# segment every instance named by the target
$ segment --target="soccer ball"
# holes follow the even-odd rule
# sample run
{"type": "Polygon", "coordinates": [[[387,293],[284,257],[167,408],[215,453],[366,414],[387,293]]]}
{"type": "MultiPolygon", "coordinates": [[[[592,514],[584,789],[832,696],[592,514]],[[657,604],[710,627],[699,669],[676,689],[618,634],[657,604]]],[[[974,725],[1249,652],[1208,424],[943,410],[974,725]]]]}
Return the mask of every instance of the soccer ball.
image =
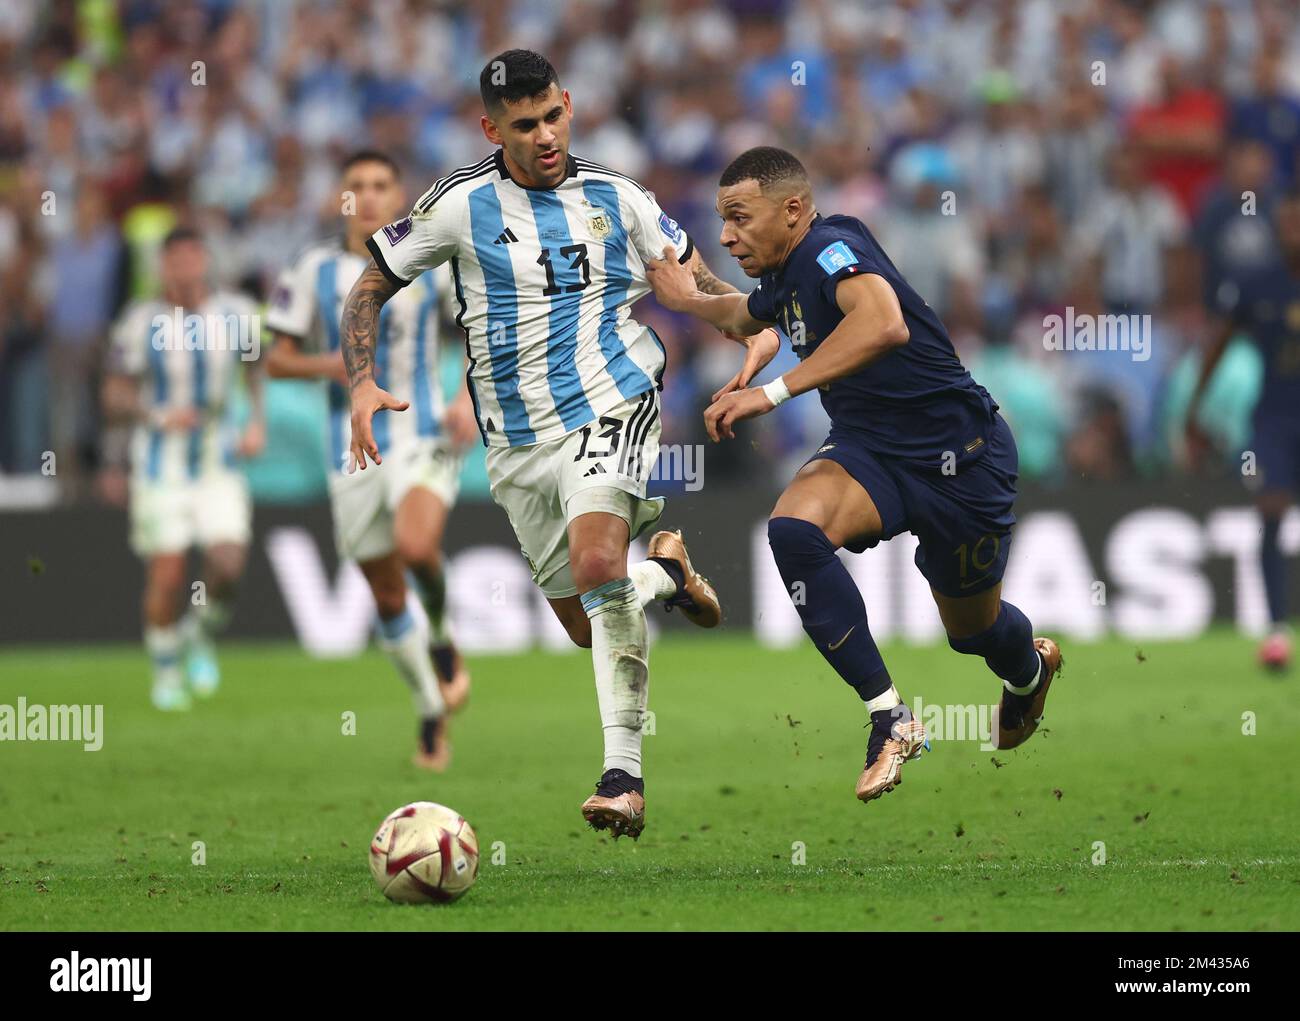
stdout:
{"type": "Polygon", "coordinates": [[[477,837],[467,821],[454,810],[432,802],[415,802],[394,811],[383,821],[370,844],[369,859],[371,872],[386,897],[395,902],[408,903],[449,902],[465,894],[477,877],[479,855],[477,837]]]}

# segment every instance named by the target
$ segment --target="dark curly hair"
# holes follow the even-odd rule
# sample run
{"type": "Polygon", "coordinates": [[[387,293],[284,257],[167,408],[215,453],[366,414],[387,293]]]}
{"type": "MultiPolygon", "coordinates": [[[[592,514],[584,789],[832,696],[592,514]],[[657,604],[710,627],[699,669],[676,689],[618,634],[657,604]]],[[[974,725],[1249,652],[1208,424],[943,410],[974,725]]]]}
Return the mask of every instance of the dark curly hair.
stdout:
{"type": "Polygon", "coordinates": [[[546,58],[533,51],[513,48],[501,53],[487,62],[480,74],[479,83],[480,93],[485,109],[490,113],[499,109],[506,102],[514,102],[545,93],[552,83],[558,83],[558,76],[554,68],[546,58]]]}

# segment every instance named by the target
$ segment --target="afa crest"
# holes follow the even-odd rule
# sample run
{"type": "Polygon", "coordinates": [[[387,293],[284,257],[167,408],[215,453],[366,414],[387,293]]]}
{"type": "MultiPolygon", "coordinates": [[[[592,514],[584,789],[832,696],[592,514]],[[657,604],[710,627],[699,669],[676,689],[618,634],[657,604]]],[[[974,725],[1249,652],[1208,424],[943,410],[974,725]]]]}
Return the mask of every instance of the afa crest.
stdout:
{"type": "Polygon", "coordinates": [[[603,209],[597,209],[588,215],[588,228],[595,238],[602,241],[609,237],[612,230],[612,221],[609,213],[603,209]]]}

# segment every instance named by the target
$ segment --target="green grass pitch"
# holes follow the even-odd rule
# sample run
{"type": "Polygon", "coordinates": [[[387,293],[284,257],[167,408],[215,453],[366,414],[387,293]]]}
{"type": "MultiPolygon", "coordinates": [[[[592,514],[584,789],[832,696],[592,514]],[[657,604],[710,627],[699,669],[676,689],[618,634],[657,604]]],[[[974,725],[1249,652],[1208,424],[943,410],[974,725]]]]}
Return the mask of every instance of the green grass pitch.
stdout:
{"type": "MultiPolygon", "coordinates": [[[[0,703],[104,703],[106,736],[100,752],[54,743],[0,743],[0,929],[656,929],[1294,929],[1300,926],[1300,863],[1295,838],[1300,809],[1300,681],[1257,673],[1248,641],[1218,632],[1198,642],[1066,644],[1066,671],[1054,687],[1043,730],[1018,751],[989,753],[976,742],[936,741],[932,753],[906,767],[901,788],[869,806],[853,798],[866,738],[862,706],[809,647],[774,653],[741,638],[704,635],[662,641],[651,650],[654,735],[647,738],[648,827],[640,842],[612,841],[586,829],[577,809],[600,772],[600,730],[586,653],[476,658],[472,704],[453,726],[453,770],[439,778],[409,766],[415,727],[404,688],[377,652],[353,661],[313,662],[286,645],[223,648],[225,685],[216,699],[180,716],[162,716],[148,707],[146,660],[140,649],[23,650],[0,653],[0,703]],[[469,818],[484,850],[478,883],[451,906],[399,907],[384,900],[366,869],[367,840],[387,811],[420,798],[445,802],[469,818]],[[356,713],[356,736],[343,735],[343,713],[356,713]],[[194,841],[205,843],[206,865],[192,864],[194,841]],[[1245,712],[1254,713],[1256,735],[1242,734],[1245,712]],[[1094,864],[1096,841],[1105,842],[1106,864],[1094,864]]],[[[958,703],[992,702],[997,684],[979,661],[939,648],[890,647],[884,652],[905,699],[958,703]]]]}

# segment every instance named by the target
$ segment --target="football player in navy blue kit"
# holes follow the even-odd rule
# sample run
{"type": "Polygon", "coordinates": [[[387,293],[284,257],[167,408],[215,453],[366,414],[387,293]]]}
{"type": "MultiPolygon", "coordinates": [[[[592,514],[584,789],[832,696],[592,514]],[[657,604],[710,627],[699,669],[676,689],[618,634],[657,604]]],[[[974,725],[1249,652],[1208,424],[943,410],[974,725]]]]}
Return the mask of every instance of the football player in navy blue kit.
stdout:
{"type": "Polygon", "coordinates": [[[1287,603],[1287,564],[1279,542],[1283,518],[1300,486],[1300,194],[1290,193],[1279,200],[1273,213],[1281,259],[1267,269],[1220,285],[1210,300],[1218,319],[1189,408],[1187,423],[1189,454],[1199,461],[1209,442],[1196,421],[1201,399],[1230,340],[1239,333],[1248,336],[1259,349],[1265,365],[1261,392],[1253,416],[1254,472],[1244,476],[1254,494],[1261,521],[1260,560],[1270,619],[1270,631],[1257,652],[1261,666],[1280,671],[1289,667],[1293,651],[1287,603]]]}
{"type": "Polygon", "coordinates": [[[712,441],[733,438],[736,423],[768,412],[791,397],[816,389],[832,422],[830,434],[778,499],[767,528],[775,561],[807,633],[821,654],[863,700],[872,720],[866,762],[857,784],[857,798],[870,802],[900,783],[903,763],[921,753],[925,732],[903,703],[869,630],[864,600],[835,551],[842,546],[856,553],[907,530],[920,540],[914,561],[929,583],[952,649],[981,656],[1003,683],[991,736],[998,749],[1015,748],[1031,736],[1041,719],[1048,688],[1061,663],[1061,651],[1051,639],[1035,638],[1026,615],[1000,597],[1010,544],[1018,460],[1014,440],[995,403],[962,366],[938,316],[909,286],[865,226],[853,217],[817,214],[805,169],[790,152],[761,146],[741,154],[722,174],[717,199],[722,244],[759,285],[750,294],[706,295],[696,289],[691,274],[669,257],[650,264],[650,277],[658,299],[668,308],[689,312],[732,334],[750,337],[774,322],[788,335],[801,364],[762,388],[741,385],[776,353],[774,344],[757,356],[705,412],[706,427],[712,441]]]}

